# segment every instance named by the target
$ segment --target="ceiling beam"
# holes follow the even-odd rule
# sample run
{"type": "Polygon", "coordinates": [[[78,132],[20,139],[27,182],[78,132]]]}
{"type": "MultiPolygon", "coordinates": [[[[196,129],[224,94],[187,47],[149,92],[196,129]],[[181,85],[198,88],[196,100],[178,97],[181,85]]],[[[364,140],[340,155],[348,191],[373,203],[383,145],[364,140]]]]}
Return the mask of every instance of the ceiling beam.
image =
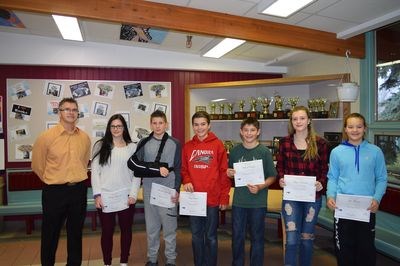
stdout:
{"type": "Polygon", "coordinates": [[[281,46],[304,50],[319,52],[334,55],[345,56],[346,50],[350,50],[353,58],[364,58],[365,54],[364,39],[363,35],[356,36],[345,40],[337,39],[335,33],[321,31],[295,26],[255,19],[221,13],[146,1],[116,0],[88,0],[82,1],[60,0],[1,0],[0,7],[7,9],[73,16],[89,19],[154,27],[192,33],[223,37],[230,37],[265,44],[281,46]]]}

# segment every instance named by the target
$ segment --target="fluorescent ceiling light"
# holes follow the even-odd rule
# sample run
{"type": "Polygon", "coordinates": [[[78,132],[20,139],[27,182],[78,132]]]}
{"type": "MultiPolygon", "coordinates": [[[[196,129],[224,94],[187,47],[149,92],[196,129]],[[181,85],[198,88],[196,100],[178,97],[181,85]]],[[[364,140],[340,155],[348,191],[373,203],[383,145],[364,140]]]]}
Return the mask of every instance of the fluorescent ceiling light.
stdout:
{"type": "Polygon", "coordinates": [[[392,66],[390,65],[400,64],[400,60],[396,60],[396,61],[387,62],[378,64],[375,66],[377,67],[392,66]]]}
{"type": "Polygon", "coordinates": [[[56,15],[52,15],[53,18],[64,40],[65,39],[66,40],[83,41],[83,39],[77,19],[78,18],[56,15]]]}
{"type": "MultiPolygon", "coordinates": [[[[277,0],[272,3],[262,10],[261,13],[274,16],[282,17],[286,18],[315,1],[317,0],[277,0]]],[[[262,3],[265,7],[265,3],[266,2],[262,3]]],[[[268,1],[268,3],[271,3],[271,1],[268,1]]]]}
{"type": "Polygon", "coordinates": [[[227,53],[244,43],[246,41],[242,40],[229,38],[226,38],[223,40],[204,54],[202,55],[205,57],[219,58],[223,56],[223,55],[227,53]]]}

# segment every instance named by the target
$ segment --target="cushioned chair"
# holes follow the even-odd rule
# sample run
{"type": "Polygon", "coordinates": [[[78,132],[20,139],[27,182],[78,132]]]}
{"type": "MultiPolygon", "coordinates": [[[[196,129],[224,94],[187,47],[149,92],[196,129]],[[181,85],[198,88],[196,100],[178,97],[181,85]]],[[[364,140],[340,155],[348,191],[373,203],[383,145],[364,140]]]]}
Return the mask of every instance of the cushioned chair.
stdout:
{"type": "Polygon", "coordinates": [[[269,189],[268,191],[267,206],[267,217],[274,217],[278,216],[278,236],[283,238],[282,239],[283,251],[283,257],[284,255],[286,240],[286,235],[284,221],[282,215],[282,195],[283,191],[280,189],[269,189]]]}

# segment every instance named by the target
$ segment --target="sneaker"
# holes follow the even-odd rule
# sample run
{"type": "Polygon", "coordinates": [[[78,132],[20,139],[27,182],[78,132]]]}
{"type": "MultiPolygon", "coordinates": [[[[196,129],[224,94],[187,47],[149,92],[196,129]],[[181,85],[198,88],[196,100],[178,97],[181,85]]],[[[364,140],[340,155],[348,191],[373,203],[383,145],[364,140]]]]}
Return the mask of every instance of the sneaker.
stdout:
{"type": "Polygon", "coordinates": [[[153,262],[150,261],[146,262],[145,266],[158,266],[158,262],[153,262]]]}
{"type": "Polygon", "coordinates": [[[165,264],[165,266],[174,266],[176,265],[172,263],[169,263],[165,264]]]}
{"type": "Polygon", "coordinates": [[[126,263],[120,263],[120,266],[128,266],[128,264],[126,263]]]}

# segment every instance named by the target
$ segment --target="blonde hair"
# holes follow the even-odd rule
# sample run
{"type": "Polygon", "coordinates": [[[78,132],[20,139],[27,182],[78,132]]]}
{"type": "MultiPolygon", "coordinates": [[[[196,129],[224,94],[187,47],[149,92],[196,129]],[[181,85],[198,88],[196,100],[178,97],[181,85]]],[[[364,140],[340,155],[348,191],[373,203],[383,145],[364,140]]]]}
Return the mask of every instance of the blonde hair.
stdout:
{"type": "Polygon", "coordinates": [[[297,106],[292,109],[290,113],[290,117],[288,127],[288,131],[289,135],[294,135],[295,133],[295,129],[293,128],[292,119],[292,114],[298,111],[303,111],[306,113],[307,117],[310,121],[307,126],[308,132],[306,139],[307,147],[305,152],[303,155],[303,159],[306,160],[313,160],[319,158],[317,142],[317,135],[313,127],[311,120],[311,116],[308,108],[304,106],[297,106]]]}

